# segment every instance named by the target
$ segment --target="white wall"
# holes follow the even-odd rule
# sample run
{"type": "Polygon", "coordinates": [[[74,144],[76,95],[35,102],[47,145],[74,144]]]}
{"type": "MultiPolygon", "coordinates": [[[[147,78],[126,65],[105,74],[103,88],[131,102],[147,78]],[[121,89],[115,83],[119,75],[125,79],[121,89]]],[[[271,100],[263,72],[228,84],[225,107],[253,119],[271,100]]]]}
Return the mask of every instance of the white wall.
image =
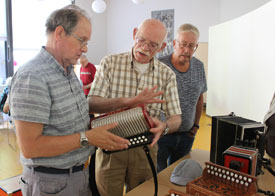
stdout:
{"type": "Polygon", "coordinates": [[[107,7],[106,12],[99,14],[94,13],[91,8],[92,0],[76,0],[76,4],[87,10],[92,15],[93,25],[93,30],[91,43],[89,46],[89,50],[87,54],[88,59],[95,64],[99,64],[101,58],[108,54],[129,51],[133,43],[132,34],[133,28],[137,26],[145,19],[151,17],[151,11],[171,9],[175,9],[175,31],[182,24],[188,22],[197,25],[201,33],[200,42],[208,42],[208,31],[209,27],[239,16],[252,10],[269,1],[270,0],[191,0],[145,0],[143,4],[139,5],[134,4],[131,0],[105,0],[107,7]]]}
{"type": "Polygon", "coordinates": [[[209,32],[209,51],[208,74],[207,110],[207,114],[211,116],[216,115],[224,115],[233,112],[242,117],[258,121],[262,121],[270,102],[275,89],[274,87],[275,81],[275,60],[274,56],[275,52],[275,27],[274,23],[275,13],[275,0],[273,0],[263,6],[243,16],[225,23],[211,27],[209,32]]]}
{"type": "Polygon", "coordinates": [[[84,9],[91,15],[92,19],[92,33],[90,43],[89,41],[88,51],[86,55],[88,60],[92,63],[95,64],[99,64],[100,60],[107,54],[107,44],[106,40],[107,34],[107,12],[104,12],[100,14],[96,14],[96,13],[92,11],[92,6],[91,8],[92,1],[90,0],[76,0],[76,5],[80,6],[83,10],[84,9]]]}
{"type": "Polygon", "coordinates": [[[254,10],[261,6],[270,1],[271,0],[221,0],[220,3],[220,22],[225,22],[243,15],[249,13],[249,12],[254,10]]]}
{"type": "Polygon", "coordinates": [[[180,25],[184,23],[192,23],[198,27],[201,32],[201,36],[199,41],[204,42],[208,42],[208,27],[218,23],[219,17],[219,0],[191,0],[147,0],[142,4],[138,5],[134,4],[131,0],[108,0],[107,23],[107,54],[122,52],[130,50],[133,44],[133,37],[132,39],[133,28],[138,26],[144,19],[151,18],[151,11],[173,9],[175,10],[175,20],[174,33],[180,25]]]}

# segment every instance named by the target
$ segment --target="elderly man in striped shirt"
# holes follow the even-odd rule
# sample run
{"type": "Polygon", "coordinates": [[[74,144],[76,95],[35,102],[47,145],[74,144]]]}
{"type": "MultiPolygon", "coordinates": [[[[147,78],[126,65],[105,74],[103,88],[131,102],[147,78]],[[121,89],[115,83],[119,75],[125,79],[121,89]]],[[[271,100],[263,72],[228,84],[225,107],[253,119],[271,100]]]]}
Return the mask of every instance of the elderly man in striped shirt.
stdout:
{"type": "Polygon", "coordinates": [[[73,70],[73,66],[82,54],[87,52],[87,44],[91,35],[91,24],[90,19],[86,12],[78,7],[71,5],[53,12],[49,17],[46,23],[47,44],[40,51],[37,56],[21,67],[14,75],[11,86],[10,97],[11,114],[16,126],[16,132],[21,152],[21,162],[23,166],[23,172],[21,180],[21,189],[24,196],[56,195],[63,196],[90,196],[91,192],[89,186],[89,173],[88,168],[84,166],[89,157],[94,151],[94,146],[98,146],[109,150],[116,150],[128,148],[129,141],[123,138],[114,135],[107,131],[107,130],[116,126],[116,124],[111,124],[93,129],[89,129],[90,120],[87,101],[80,84],[73,70]]]}

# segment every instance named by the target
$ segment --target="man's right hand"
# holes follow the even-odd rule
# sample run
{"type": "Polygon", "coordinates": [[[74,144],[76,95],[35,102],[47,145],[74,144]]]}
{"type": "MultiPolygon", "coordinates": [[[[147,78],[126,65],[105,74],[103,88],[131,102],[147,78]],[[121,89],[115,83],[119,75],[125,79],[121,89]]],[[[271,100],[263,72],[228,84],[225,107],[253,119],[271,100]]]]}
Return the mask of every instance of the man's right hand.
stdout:
{"type": "Polygon", "coordinates": [[[86,131],[86,135],[90,144],[101,148],[110,151],[127,149],[130,144],[130,143],[128,140],[121,137],[115,135],[109,132],[108,130],[113,128],[117,126],[119,124],[115,123],[112,123],[110,124],[94,128],[88,131],[86,131]]]}

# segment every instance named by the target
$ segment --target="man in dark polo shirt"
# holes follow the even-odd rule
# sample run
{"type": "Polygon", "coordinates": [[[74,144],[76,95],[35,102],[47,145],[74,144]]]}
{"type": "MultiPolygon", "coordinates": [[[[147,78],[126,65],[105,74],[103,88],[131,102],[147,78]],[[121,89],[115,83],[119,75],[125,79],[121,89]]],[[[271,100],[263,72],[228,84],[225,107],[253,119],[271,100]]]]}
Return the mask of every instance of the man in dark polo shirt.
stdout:
{"type": "Polygon", "coordinates": [[[176,161],[190,152],[197,132],[199,128],[199,123],[203,106],[203,93],[206,92],[207,88],[205,73],[203,63],[198,59],[193,56],[198,46],[199,32],[195,26],[191,24],[185,24],[180,26],[177,32],[177,37],[173,42],[174,52],[167,56],[160,58],[159,60],[171,68],[175,73],[177,82],[181,111],[181,124],[177,132],[162,137],[158,142],[159,147],[158,152],[158,172],[164,169],[169,165],[176,161]]]}

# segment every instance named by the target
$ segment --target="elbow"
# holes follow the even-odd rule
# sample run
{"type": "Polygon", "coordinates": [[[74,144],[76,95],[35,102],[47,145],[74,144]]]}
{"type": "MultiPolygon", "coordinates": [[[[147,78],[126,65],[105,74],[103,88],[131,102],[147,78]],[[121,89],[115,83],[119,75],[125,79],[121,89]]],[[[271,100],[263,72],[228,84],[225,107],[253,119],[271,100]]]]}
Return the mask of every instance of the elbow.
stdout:
{"type": "Polygon", "coordinates": [[[36,154],[34,149],[36,148],[31,148],[27,149],[21,146],[20,145],[21,153],[26,159],[36,158],[39,156],[34,154],[36,154]]]}
{"type": "Polygon", "coordinates": [[[27,159],[35,158],[33,155],[33,153],[28,152],[24,150],[21,150],[22,155],[27,159]]]}
{"type": "Polygon", "coordinates": [[[178,115],[177,119],[178,125],[177,129],[178,128],[179,128],[182,122],[181,115],[178,115]]]}

